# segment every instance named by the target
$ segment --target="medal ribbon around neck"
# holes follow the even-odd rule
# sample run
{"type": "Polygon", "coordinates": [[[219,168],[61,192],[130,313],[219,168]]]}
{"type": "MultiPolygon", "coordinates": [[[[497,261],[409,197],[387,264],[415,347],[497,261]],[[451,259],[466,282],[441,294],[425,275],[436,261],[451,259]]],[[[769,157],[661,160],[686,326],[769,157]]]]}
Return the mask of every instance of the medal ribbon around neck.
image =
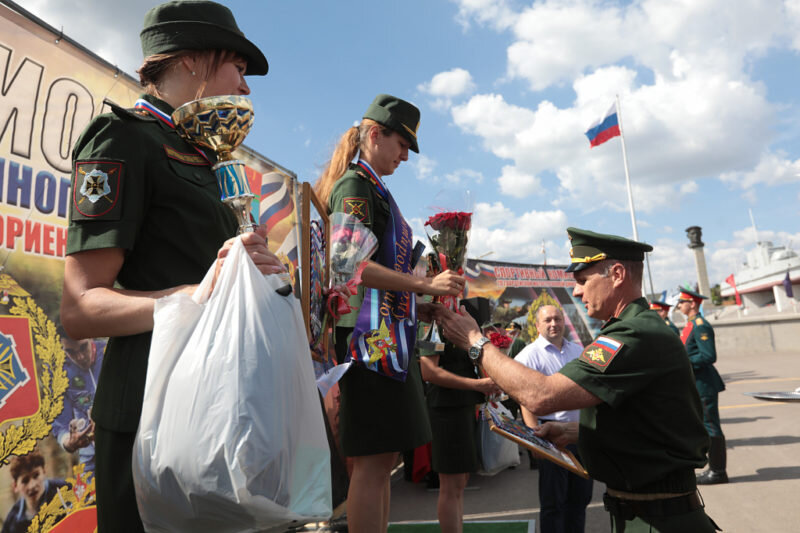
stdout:
{"type": "MultiPolygon", "coordinates": [[[[138,99],[134,105],[134,109],[142,109],[148,112],[166,124],[173,129],[175,129],[174,123],[170,115],[162,111],[149,102],[143,99],[138,99]]],[[[192,145],[192,146],[210,165],[211,162],[206,154],[196,146],[192,145]]]]}
{"type": "Polygon", "coordinates": [[[388,199],[388,191],[386,187],[368,163],[362,159],[358,159],[357,165],[366,171],[368,176],[369,181],[374,185],[379,195],[384,199],[388,199]]]}

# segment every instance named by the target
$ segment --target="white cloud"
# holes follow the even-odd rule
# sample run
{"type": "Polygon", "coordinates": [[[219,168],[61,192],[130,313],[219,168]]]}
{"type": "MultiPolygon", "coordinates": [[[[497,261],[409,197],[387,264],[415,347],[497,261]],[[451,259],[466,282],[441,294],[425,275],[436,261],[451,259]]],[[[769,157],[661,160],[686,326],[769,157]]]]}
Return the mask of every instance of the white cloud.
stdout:
{"type": "Polygon", "coordinates": [[[463,185],[471,183],[479,183],[483,181],[483,176],[480,172],[466,168],[457,169],[441,175],[435,171],[438,166],[437,160],[423,154],[419,154],[410,164],[418,180],[434,184],[441,183],[446,183],[450,186],[459,185],[463,185]]]}
{"type": "Polygon", "coordinates": [[[444,174],[444,180],[452,184],[463,184],[468,182],[477,183],[481,183],[483,180],[483,176],[480,172],[470,169],[463,168],[465,169],[458,169],[450,173],[444,174]]]}
{"type": "Polygon", "coordinates": [[[800,159],[793,161],[787,159],[785,153],[772,153],[768,152],[763,154],[760,161],[751,171],[745,172],[736,172],[726,173],[720,176],[723,181],[727,181],[735,184],[744,189],[750,188],[759,184],[775,185],[795,182],[800,182],[800,159]]]}
{"type": "Polygon", "coordinates": [[[645,285],[647,292],[651,292],[650,283],[650,278],[652,275],[653,291],[657,293],[663,290],[671,290],[687,282],[693,285],[696,281],[696,271],[694,261],[694,253],[686,246],[686,242],[680,242],[665,238],[652,242],[648,241],[655,249],[648,255],[649,269],[645,268],[644,277],[645,285]]]}
{"type": "Polygon", "coordinates": [[[513,166],[504,166],[502,170],[502,174],[498,180],[501,192],[507,195],[524,198],[533,194],[542,194],[542,185],[540,179],[534,176],[520,172],[518,168],[513,166]]]}
{"type": "Polygon", "coordinates": [[[567,216],[562,210],[548,211],[529,211],[516,218],[510,215],[510,211],[499,202],[491,204],[477,204],[469,242],[469,257],[477,257],[489,252],[494,254],[486,258],[512,262],[540,263],[542,259],[541,248],[544,240],[548,253],[548,263],[567,263],[569,247],[565,239],[567,223],[567,216]]]}
{"type": "Polygon", "coordinates": [[[139,34],[145,13],[158,3],[152,0],[127,0],[123,2],[101,2],[93,1],[89,5],[81,4],[78,10],[74,1],[60,0],[26,0],[23,7],[55,28],[63,29],[65,34],[104,59],[137,79],[136,69],[141,65],[142,55],[139,34]],[[125,31],[120,31],[120,21],[128,21],[125,31]]]}
{"type": "Polygon", "coordinates": [[[439,109],[445,109],[451,106],[454,98],[470,93],[475,89],[475,84],[470,73],[462,68],[455,68],[448,71],[438,73],[428,82],[417,85],[418,90],[434,97],[433,106],[439,109]]]}
{"type": "Polygon", "coordinates": [[[478,1],[460,1],[460,13],[500,31],[508,31],[514,40],[508,50],[508,76],[526,81],[534,91],[571,83],[575,100],[561,108],[544,99],[535,110],[514,104],[500,94],[477,94],[451,110],[454,123],[465,133],[479,137],[485,149],[504,160],[500,185],[524,183],[533,189],[536,176],[555,174],[560,186],[552,199],[554,206],[582,205],[597,209],[628,210],[627,197],[619,138],[590,150],[583,132],[619,96],[636,211],[655,212],[698,190],[698,181],[725,174],[744,185],[784,183],[797,179],[800,163],[762,156],[774,136],[776,110],[767,100],[764,85],[751,81],[745,69],[747,61],[790,36],[782,6],[749,0],[734,4],[717,0],[699,3],[682,0],[666,4],[652,0],[620,6],[588,0],[544,1],[516,10],[514,25],[508,25],[510,4],[490,2],[488,11],[477,12],[478,1]]]}
{"type": "Polygon", "coordinates": [[[415,160],[410,163],[415,172],[416,176],[418,180],[426,180],[432,177],[434,170],[437,165],[437,161],[430,157],[420,153],[415,159],[415,160]]]}
{"type": "Polygon", "coordinates": [[[594,0],[547,0],[516,10],[507,2],[483,0],[460,0],[459,20],[466,24],[471,19],[500,31],[510,29],[515,41],[508,47],[508,74],[526,80],[534,90],[569,82],[583,72],[628,59],[652,69],[657,77],[680,77],[689,70],[710,69],[739,75],[747,55],[761,53],[781,39],[794,38],[796,47],[800,41],[796,37],[800,28],[800,9],[796,0],[787,3],[746,0],[733,4],[724,0],[712,0],[703,2],[648,0],[620,6],[594,0]]]}
{"type": "Polygon", "coordinates": [[[516,13],[512,10],[507,0],[455,0],[459,7],[459,11],[456,20],[466,28],[469,28],[471,19],[475,19],[478,23],[490,25],[493,28],[502,30],[512,25],[516,17],[516,13]]]}
{"type": "Polygon", "coordinates": [[[508,73],[511,78],[521,78],[527,81],[533,91],[570,81],[582,73],[587,66],[599,66],[607,64],[624,55],[625,50],[629,49],[627,42],[630,37],[626,34],[618,8],[601,5],[594,2],[561,2],[548,1],[535,4],[520,13],[513,27],[513,33],[517,40],[508,47],[508,73]]]}
{"type": "Polygon", "coordinates": [[[491,204],[485,203],[476,203],[473,216],[473,225],[481,226],[487,229],[495,226],[507,224],[509,220],[514,218],[513,212],[500,202],[495,202],[491,204]]]}

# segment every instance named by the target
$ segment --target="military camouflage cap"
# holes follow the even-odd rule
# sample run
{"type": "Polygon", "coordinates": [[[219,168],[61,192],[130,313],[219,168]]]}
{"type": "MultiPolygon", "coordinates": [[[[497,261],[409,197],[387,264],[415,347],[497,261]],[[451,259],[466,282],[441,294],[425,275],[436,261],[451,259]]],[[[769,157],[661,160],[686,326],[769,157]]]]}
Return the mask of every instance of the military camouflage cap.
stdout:
{"type": "Polygon", "coordinates": [[[140,34],[144,57],[183,50],[228,50],[238,53],[247,60],[246,75],[266,75],[268,70],[268,63],[264,55],[257,46],[247,39],[238,27],[230,9],[218,3],[206,0],[181,0],[164,3],[149,10],[145,15],[144,26],[140,34]]]}
{"type": "Polygon", "coordinates": [[[593,263],[608,259],[643,261],[645,252],[653,251],[652,245],[635,241],[614,235],[596,233],[591,231],[570,227],[567,231],[572,247],[570,251],[571,263],[565,271],[570,272],[579,271],[589,267],[593,263]]]}
{"type": "Polygon", "coordinates": [[[418,108],[405,100],[386,94],[379,94],[370,105],[364,114],[363,118],[372,120],[393,130],[400,134],[410,142],[410,149],[419,154],[417,134],[420,121],[420,112],[418,108]]]}

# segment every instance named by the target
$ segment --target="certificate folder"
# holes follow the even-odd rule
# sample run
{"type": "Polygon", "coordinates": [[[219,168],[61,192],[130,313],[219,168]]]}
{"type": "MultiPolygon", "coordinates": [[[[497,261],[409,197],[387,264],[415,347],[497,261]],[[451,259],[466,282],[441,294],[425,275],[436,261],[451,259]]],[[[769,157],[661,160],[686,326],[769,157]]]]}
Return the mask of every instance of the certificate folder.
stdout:
{"type": "Polygon", "coordinates": [[[589,479],[589,474],[569,450],[560,450],[550,441],[536,436],[532,429],[521,422],[508,417],[491,407],[491,402],[484,407],[482,414],[490,425],[490,429],[504,437],[524,446],[539,457],[553,462],[566,469],[584,478],[589,479]]]}

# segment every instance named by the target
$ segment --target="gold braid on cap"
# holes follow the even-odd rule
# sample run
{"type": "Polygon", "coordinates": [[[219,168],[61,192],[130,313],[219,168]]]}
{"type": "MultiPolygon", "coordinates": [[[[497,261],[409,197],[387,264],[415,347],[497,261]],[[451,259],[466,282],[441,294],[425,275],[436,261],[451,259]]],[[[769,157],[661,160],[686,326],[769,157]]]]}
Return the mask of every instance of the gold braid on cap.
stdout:
{"type": "Polygon", "coordinates": [[[570,250],[571,262],[574,263],[589,263],[603,260],[607,258],[607,253],[600,253],[593,256],[577,257],[572,257],[573,250],[570,250]]]}

